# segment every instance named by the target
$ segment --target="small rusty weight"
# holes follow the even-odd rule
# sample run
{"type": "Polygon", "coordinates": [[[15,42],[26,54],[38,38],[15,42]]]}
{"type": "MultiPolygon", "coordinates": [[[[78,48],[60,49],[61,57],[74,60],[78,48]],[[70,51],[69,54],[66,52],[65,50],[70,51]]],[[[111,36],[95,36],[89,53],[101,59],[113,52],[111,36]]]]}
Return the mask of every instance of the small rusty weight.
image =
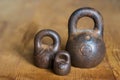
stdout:
{"type": "Polygon", "coordinates": [[[59,51],[57,52],[54,60],[53,69],[56,74],[61,75],[61,76],[66,75],[70,72],[71,66],[71,61],[69,53],[66,51],[60,50],[62,51],[59,51]]]}
{"type": "Polygon", "coordinates": [[[35,65],[41,68],[51,68],[51,67],[53,63],[52,63],[56,52],[59,50],[60,46],[60,37],[57,32],[54,31],[49,29],[45,29],[40,31],[36,34],[34,41],[34,59],[35,65]],[[53,45],[51,45],[43,44],[42,41],[43,37],[45,37],[46,36],[51,37],[53,40],[53,45]]]}
{"type": "Polygon", "coordinates": [[[103,20],[101,14],[99,12],[92,8],[86,7],[78,9],[74,12],[73,13],[69,19],[68,26],[68,40],[66,46],[66,50],[70,53],[71,59],[71,64],[76,67],[83,68],[89,68],[97,66],[103,59],[105,54],[106,50],[105,44],[103,40],[103,20]],[[95,24],[94,25],[94,29],[92,30],[77,30],[77,23],[80,18],[85,17],[85,16],[88,17],[92,18],[95,24]]]}

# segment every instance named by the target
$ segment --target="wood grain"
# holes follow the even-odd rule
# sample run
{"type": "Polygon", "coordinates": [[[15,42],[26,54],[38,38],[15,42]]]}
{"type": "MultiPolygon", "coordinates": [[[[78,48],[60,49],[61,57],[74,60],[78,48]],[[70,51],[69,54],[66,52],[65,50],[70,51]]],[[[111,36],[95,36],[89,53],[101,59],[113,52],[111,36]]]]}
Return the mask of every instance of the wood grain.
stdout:
{"type": "MultiPolygon", "coordinates": [[[[0,3],[0,80],[120,80],[120,45],[119,47],[120,41],[120,33],[119,29],[120,25],[119,20],[120,22],[120,1],[118,0],[92,0],[94,1],[88,0],[64,0],[66,1],[60,0],[9,0],[1,0],[0,3]],[[67,30],[68,32],[67,25],[68,19],[72,12],[77,9],[86,6],[93,7],[102,13],[104,20],[104,38],[106,45],[107,50],[106,55],[104,59],[101,64],[94,68],[87,69],[83,69],[72,67],[70,74],[66,76],[61,76],[55,75],[52,71],[52,70],[41,69],[36,67],[33,62],[33,43],[34,35],[35,35],[37,31],[44,29],[52,29],[56,31],[60,34],[62,43],[60,48],[64,49],[66,44],[67,38],[67,30]]],[[[88,28],[92,29],[92,28],[94,24],[92,20],[87,18],[83,18],[79,21],[78,25],[78,29],[84,29],[88,28]]]]}

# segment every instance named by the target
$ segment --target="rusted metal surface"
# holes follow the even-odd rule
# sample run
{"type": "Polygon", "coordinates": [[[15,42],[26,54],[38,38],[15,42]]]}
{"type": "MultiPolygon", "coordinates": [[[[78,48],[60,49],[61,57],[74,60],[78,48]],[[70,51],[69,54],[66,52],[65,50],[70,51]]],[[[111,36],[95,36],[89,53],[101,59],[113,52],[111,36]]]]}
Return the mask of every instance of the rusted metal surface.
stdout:
{"type": "Polygon", "coordinates": [[[74,12],[73,13],[70,18],[68,24],[68,35],[69,33],[68,40],[66,46],[66,50],[70,53],[71,57],[71,61],[73,66],[83,68],[89,68],[97,66],[103,59],[105,54],[106,50],[105,44],[103,40],[103,21],[102,17],[100,13],[94,9],[93,8],[85,7],[86,8],[81,8],[77,10],[74,12]],[[78,31],[77,28],[77,23],[80,18],[85,17],[85,16],[88,17],[92,18],[94,22],[95,23],[94,28],[93,30],[82,30],[78,31]]]}
{"type": "Polygon", "coordinates": [[[53,69],[56,74],[60,75],[64,76],[62,75],[66,75],[70,72],[71,66],[71,61],[69,53],[66,51],[58,51],[56,54],[55,58],[54,63],[53,69]]]}
{"type": "Polygon", "coordinates": [[[59,50],[60,46],[60,36],[57,34],[58,33],[52,30],[46,29],[44,30],[42,30],[36,34],[34,41],[34,61],[35,65],[41,68],[51,68],[51,66],[52,66],[55,53],[59,50]],[[42,42],[43,37],[47,36],[48,36],[52,38],[53,40],[53,45],[47,45],[42,43],[42,42]]]}

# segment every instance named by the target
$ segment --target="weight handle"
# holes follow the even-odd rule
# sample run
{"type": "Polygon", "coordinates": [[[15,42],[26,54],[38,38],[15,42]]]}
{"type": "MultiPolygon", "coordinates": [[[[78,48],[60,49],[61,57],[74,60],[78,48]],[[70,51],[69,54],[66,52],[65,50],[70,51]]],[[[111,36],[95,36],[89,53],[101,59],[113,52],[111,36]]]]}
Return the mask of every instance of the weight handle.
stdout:
{"type": "Polygon", "coordinates": [[[42,30],[37,33],[34,40],[34,48],[35,52],[34,50],[35,53],[39,53],[40,47],[41,49],[42,41],[43,37],[48,36],[52,38],[53,42],[53,52],[57,52],[60,47],[60,37],[58,33],[54,31],[49,29],[44,29],[46,30],[42,30]]]}
{"type": "Polygon", "coordinates": [[[97,30],[97,33],[102,36],[103,36],[103,20],[101,14],[99,12],[92,8],[86,7],[82,8],[81,8],[72,13],[72,14],[69,19],[68,25],[68,29],[69,37],[71,34],[75,34],[77,32],[77,28],[75,27],[77,27],[77,23],[79,19],[86,16],[87,17],[88,17],[92,18],[95,24],[94,25],[94,30],[97,30]]]}
{"type": "Polygon", "coordinates": [[[69,63],[70,59],[70,57],[69,53],[63,50],[61,52],[60,50],[56,56],[56,60],[58,63],[60,58],[61,60],[60,56],[63,56],[63,60],[65,58],[66,63],[69,63]]]}

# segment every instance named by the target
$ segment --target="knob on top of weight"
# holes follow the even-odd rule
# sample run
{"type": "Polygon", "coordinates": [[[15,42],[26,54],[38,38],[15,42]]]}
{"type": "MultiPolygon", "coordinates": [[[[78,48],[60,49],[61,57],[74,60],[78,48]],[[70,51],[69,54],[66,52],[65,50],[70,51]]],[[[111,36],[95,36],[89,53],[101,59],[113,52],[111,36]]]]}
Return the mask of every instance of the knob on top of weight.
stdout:
{"type": "Polygon", "coordinates": [[[70,53],[71,57],[71,61],[72,65],[77,67],[84,68],[89,68],[97,66],[103,59],[105,54],[106,50],[105,44],[103,38],[103,20],[101,14],[96,10],[92,8],[86,7],[82,8],[81,8],[73,12],[69,19],[68,26],[68,38],[66,46],[66,50],[70,53]],[[92,18],[95,24],[93,30],[77,30],[77,23],[80,18],[85,17],[85,16],[88,17],[92,18]]]}
{"type": "Polygon", "coordinates": [[[34,59],[35,65],[41,68],[51,68],[52,64],[55,53],[59,50],[60,46],[60,37],[57,32],[54,31],[49,29],[45,29],[40,31],[36,34],[34,41],[34,59]],[[46,37],[44,36],[48,36],[52,38],[53,40],[53,45],[52,46],[50,45],[43,44],[42,41],[43,37],[46,37]]]}

